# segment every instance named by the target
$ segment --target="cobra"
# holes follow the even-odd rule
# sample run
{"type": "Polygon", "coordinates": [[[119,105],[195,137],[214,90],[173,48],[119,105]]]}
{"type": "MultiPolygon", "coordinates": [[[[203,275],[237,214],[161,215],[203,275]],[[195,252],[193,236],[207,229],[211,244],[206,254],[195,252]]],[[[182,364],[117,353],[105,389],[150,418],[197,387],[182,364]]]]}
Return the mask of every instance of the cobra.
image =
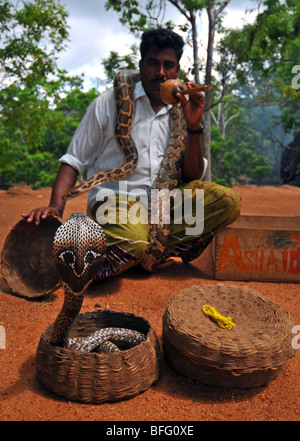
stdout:
{"type": "MultiPolygon", "coordinates": [[[[138,151],[131,137],[131,133],[134,111],[134,88],[136,83],[139,79],[139,74],[134,71],[125,70],[119,72],[114,81],[114,90],[116,107],[115,126],[115,136],[116,140],[124,154],[124,164],[120,167],[98,173],[84,183],[73,188],[64,196],[65,200],[71,199],[80,195],[106,182],[123,178],[134,172],[138,162],[138,151]]],[[[169,191],[177,187],[181,179],[181,171],[186,138],[185,123],[182,111],[179,104],[174,104],[170,111],[170,132],[168,148],[152,187],[154,189],[169,191]]],[[[169,225],[164,224],[163,219],[165,219],[164,213],[165,205],[161,199],[157,208],[159,220],[157,224],[150,224],[150,242],[142,259],[141,264],[145,270],[151,272],[156,270],[161,261],[166,247],[169,234],[169,225]]],[[[153,210],[150,202],[149,206],[153,210]]]]}
{"type": "Polygon", "coordinates": [[[65,296],[63,306],[57,318],[52,326],[50,341],[51,345],[66,347],[72,350],[91,351],[97,348],[101,351],[110,352],[119,350],[119,345],[129,347],[135,346],[146,339],[145,335],[135,330],[120,328],[103,328],[84,338],[69,339],[68,337],[72,324],[80,311],[86,291],[99,267],[105,258],[106,246],[106,240],[101,226],[88,217],[80,213],[75,213],[57,229],[53,241],[53,250],[57,269],[60,275],[65,296]]]}

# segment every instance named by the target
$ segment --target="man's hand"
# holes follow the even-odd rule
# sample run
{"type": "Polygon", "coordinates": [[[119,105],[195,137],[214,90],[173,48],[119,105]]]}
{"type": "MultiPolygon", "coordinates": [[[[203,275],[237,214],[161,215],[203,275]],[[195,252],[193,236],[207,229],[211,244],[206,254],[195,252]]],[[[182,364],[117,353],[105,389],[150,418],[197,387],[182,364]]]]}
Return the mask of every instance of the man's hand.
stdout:
{"type": "MultiPolygon", "coordinates": [[[[202,92],[197,92],[189,95],[189,100],[181,93],[175,94],[181,102],[184,115],[186,120],[187,126],[189,129],[196,130],[200,128],[203,113],[205,104],[204,96],[202,92]]],[[[185,79],[187,88],[190,89],[198,86],[196,85],[198,84],[190,82],[187,77],[185,79]]]]}
{"type": "Polygon", "coordinates": [[[59,210],[53,207],[41,207],[34,209],[27,213],[22,213],[23,218],[27,218],[27,222],[34,222],[37,226],[40,224],[40,220],[44,220],[49,214],[61,217],[59,210]]]}
{"type": "Polygon", "coordinates": [[[57,175],[52,191],[50,202],[48,207],[42,207],[34,209],[27,213],[23,213],[22,216],[27,219],[27,222],[33,222],[37,225],[39,225],[41,220],[44,220],[49,214],[57,216],[62,218],[65,205],[66,202],[63,200],[63,196],[70,191],[70,190],[74,185],[76,181],[78,173],[75,169],[70,166],[66,164],[62,164],[57,175]]]}

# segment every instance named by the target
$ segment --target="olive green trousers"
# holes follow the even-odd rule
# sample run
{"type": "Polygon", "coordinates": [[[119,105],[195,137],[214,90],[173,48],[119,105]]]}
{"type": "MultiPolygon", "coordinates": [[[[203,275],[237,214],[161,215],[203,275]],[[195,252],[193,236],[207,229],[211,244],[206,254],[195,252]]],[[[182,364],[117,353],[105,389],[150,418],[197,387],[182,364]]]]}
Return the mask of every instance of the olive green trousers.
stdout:
{"type": "MultiPolygon", "coordinates": [[[[170,230],[167,245],[164,255],[164,259],[174,256],[181,257],[182,261],[186,263],[198,257],[208,245],[219,230],[235,221],[240,214],[241,204],[240,196],[231,189],[211,182],[196,180],[179,186],[175,196],[170,198],[169,210],[165,210],[170,214],[169,222],[170,230]]],[[[150,211],[137,201],[127,200],[117,196],[113,204],[113,212],[109,203],[98,202],[91,211],[91,215],[96,222],[100,223],[106,235],[108,248],[106,258],[96,277],[96,281],[107,277],[118,275],[139,263],[145,252],[150,241],[150,227],[152,218],[148,219],[150,211]]],[[[163,200],[163,206],[168,208],[168,200],[163,200]]],[[[155,209],[152,214],[155,218],[155,209]]]]}

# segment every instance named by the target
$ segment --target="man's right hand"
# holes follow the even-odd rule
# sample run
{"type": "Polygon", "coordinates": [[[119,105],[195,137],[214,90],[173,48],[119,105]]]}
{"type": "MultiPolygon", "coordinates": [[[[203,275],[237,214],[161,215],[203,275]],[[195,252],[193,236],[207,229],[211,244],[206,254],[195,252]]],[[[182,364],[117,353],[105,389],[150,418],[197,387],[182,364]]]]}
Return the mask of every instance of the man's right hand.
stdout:
{"type": "Polygon", "coordinates": [[[53,207],[42,207],[34,209],[27,213],[22,213],[23,218],[27,218],[27,222],[34,222],[36,226],[40,224],[40,220],[44,220],[49,214],[61,217],[61,215],[57,209],[53,207]]]}
{"type": "Polygon", "coordinates": [[[22,213],[22,217],[27,218],[27,222],[33,222],[37,225],[39,225],[41,220],[44,220],[49,214],[57,216],[62,218],[65,205],[66,202],[63,199],[63,195],[69,192],[74,185],[76,181],[78,173],[75,169],[70,166],[66,164],[62,164],[57,175],[52,191],[50,202],[48,207],[42,207],[34,209],[29,212],[22,213]]]}

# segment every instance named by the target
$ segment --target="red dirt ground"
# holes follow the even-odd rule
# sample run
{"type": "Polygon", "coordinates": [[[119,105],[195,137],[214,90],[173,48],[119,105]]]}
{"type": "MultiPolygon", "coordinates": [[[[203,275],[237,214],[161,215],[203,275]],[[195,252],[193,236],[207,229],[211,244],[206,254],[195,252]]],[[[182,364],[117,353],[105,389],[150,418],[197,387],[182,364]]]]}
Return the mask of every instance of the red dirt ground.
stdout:
{"type": "MultiPolygon", "coordinates": [[[[25,420],[30,421],[80,420],[101,421],[259,421],[281,420],[294,421],[300,420],[300,355],[298,351],[275,381],[266,387],[245,391],[234,389],[224,390],[204,385],[176,374],[162,358],[161,379],[145,392],[129,400],[93,405],[71,402],[49,391],[37,380],[35,370],[35,354],[41,333],[55,320],[63,301],[63,290],[59,289],[46,297],[35,299],[28,299],[5,292],[5,284],[1,277],[0,282],[0,323],[6,329],[6,349],[0,349],[0,420],[5,421],[25,420]]],[[[121,277],[103,282],[90,288],[83,305],[82,312],[90,311],[100,307],[137,314],[149,319],[161,342],[162,318],[168,302],[179,290],[195,284],[208,284],[221,283],[214,280],[211,247],[193,263],[186,265],[177,263],[152,275],[141,274],[137,270],[129,272],[121,277]]],[[[300,188],[290,186],[272,187],[243,186],[234,188],[242,197],[242,214],[290,216],[300,216],[300,188]]],[[[22,212],[38,206],[48,204],[50,189],[32,190],[26,187],[15,187],[7,191],[0,191],[0,249],[2,249],[6,235],[19,220],[22,212]]],[[[291,283],[234,282],[223,282],[247,286],[272,298],[291,314],[296,324],[300,324],[300,285],[291,283]]],[[[85,212],[86,198],[83,196],[68,203],[64,220],[74,211],[85,212]]]]}

